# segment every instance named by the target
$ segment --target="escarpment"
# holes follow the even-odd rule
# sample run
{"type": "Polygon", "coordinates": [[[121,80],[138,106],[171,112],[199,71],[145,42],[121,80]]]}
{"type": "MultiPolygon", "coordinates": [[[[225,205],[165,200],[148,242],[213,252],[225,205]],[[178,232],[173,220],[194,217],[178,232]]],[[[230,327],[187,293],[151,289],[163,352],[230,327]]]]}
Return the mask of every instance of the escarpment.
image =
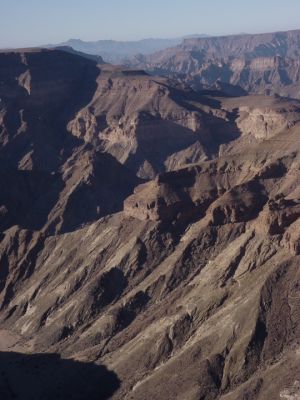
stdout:
{"type": "MultiPolygon", "coordinates": [[[[65,383],[66,364],[86,367],[78,382],[78,396],[96,397],[108,385],[108,396],[115,400],[200,400],[270,400],[294,393],[300,373],[299,352],[300,322],[300,278],[299,267],[300,245],[300,134],[298,101],[255,95],[232,98],[217,90],[198,93],[179,82],[147,75],[143,71],[111,66],[59,50],[0,53],[0,98],[0,389],[9,400],[22,390],[12,382],[13,372],[26,367],[25,376],[33,377],[39,388],[43,387],[44,376],[36,357],[51,370],[50,355],[55,354],[55,379],[49,393],[75,393],[65,383]],[[83,380],[93,375],[96,385],[83,380]]],[[[68,383],[74,376],[68,371],[68,383]]]]}

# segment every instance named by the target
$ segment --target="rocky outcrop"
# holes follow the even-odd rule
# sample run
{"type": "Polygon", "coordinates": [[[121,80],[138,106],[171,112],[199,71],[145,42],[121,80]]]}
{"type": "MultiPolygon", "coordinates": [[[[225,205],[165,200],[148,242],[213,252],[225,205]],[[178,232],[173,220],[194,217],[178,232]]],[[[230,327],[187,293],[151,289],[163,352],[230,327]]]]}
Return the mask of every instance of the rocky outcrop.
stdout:
{"type": "Polygon", "coordinates": [[[124,209],[125,215],[143,220],[162,221],[173,221],[179,211],[182,207],[182,199],[167,185],[160,185],[155,182],[151,182],[150,184],[146,184],[139,186],[135,189],[134,194],[124,201],[124,209]]]}
{"type": "Polygon", "coordinates": [[[291,128],[294,124],[298,122],[298,109],[290,110],[289,111],[282,109],[267,109],[256,108],[252,109],[246,106],[243,106],[239,108],[240,117],[237,121],[237,125],[243,134],[253,134],[255,138],[260,139],[268,139],[274,136],[288,128],[291,128]]]}
{"type": "Polygon", "coordinates": [[[197,199],[196,190],[196,179],[198,171],[197,167],[163,175],[159,175],[155,180],[137,187],[132,195],[124,201],[124,211],[125,215],[144,220],[161,221],[169,223],[182,222],[191,219],[205,210],[211,200],[209,196],[205,196],[205,191],[197,199]]]}
{"type": "Polygon", "coordinates": [[[289,250],[291,254],[296,255],[300,255],[300,241],[299,228],[300,224],[299,215],[297,220],[288,227],[285,232],[283,239],[283,243],[285,247],[289,250]]]}
{"type": "Polygon", "coordinates": [[[284,198],[280,198],[275,200],[270,200],[263,211],[261,215],[260,224],[260,228],[264,229],[265,233],[272,235],[283,234],[286,230],[292,224],[299,219],[300,215],[300,204],[292,200],[285,200],[284,198]]]}
{"type": "MultiPolygon", "coordinates": [[[[187,223],[206,214],[212,225],[232,224],[244,221],[253,220],[259,215],[258,230],[264,233],[272,235],[284,233],[286,228],[299,218],[299,207],[298,200],[290,199],[285,200],[284,197],[289,195],[291,188],[296,187],[299,181],[297,174],[298,167],[293,154],[276,154],[267,161],[265,150],[256,145],[256,150],[247,157],[240,155],[222,157],[217,160],[160,175],[155,180],[137,187],[134,192],[124,203],[124,211],[126,215],[143,220],[170,222],[182,219],[187,223]],[[270,182],[277,185],[282,182],[283,193],[277,194],[270,182]]],[[[294,129],[295,136],[298,129],[294,129]]],[[[282,136],[278,136],[279,143],[282,136]]]]}

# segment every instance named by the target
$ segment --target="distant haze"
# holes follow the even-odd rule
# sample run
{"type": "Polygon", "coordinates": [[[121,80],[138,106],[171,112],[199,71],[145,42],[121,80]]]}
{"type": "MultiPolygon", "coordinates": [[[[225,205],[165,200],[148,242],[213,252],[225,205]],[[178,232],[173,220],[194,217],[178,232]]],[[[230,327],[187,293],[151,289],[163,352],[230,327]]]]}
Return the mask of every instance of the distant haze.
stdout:
{"type": "Polygon", "coordinates": [[[48,46],[46,47],[68,46],[72,47],[74,50],[103,57],[105,61],[115,63],[122,62],[126,59],[138,54],[147,55],[179,44],[186,38],[209,37],[204,34],[199,35],[188,35],[184,37],[169,39],[145,39],[137,41],[124,41],[102,40],[89,42],[78,39],[71,39],[65,42],[48,46]]]}
{"type": "Polygon", "coordinates": [[[13,0],[1,0],[0,48],[37,46],[48,43],[58,43],[65,42],[71,38],[78,38],[85,41],[96,41],[102,39],[110,39],[126,41],[134,41],[146,38],[178,38],[193,33],[205,33],[209,35],[220,35],[244,32],[253,33],[293,29],[299,28],[300,0],[287,0],[283,2],[275,0],[212,0],[208,1],[194,0],[154,0],[150,1],[136,0],[84,0],[54,0],[50,1],[32,0],[21,1],[13,0]]]}

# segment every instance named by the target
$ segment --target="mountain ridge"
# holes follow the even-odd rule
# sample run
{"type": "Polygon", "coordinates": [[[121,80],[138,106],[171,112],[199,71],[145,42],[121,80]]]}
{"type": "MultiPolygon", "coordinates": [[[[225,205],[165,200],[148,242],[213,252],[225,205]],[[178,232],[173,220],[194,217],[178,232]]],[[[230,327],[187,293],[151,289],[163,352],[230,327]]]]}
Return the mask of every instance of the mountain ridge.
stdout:
{"type": "MultiPolygon", "coordinates": [[[[78,39],[70,39],[59,44],[49,45],[44,47],[52,47],[71,46],[75,50],[87,53],[101,56],[108,62],[117,63],[121,63],[125,60],[136,54],[148,54],[164,48],[170,47],[180,43],[186,36],[167,39],[157,38],[149,38],[138,40],[127,41],[109,40],[85,41],[78,39]]],[[[196,36],[204,37],[209,36],[204,34],[195,34],[190,37],[198,37],[196,36]]]]}

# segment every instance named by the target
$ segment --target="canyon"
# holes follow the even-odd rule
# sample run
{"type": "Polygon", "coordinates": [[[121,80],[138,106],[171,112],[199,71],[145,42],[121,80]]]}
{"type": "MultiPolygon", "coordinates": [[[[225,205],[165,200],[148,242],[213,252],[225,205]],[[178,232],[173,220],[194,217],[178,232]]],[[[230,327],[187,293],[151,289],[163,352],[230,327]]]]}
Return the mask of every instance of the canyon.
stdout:
{"type": "MultiPolygon", "coordinates": [[[[184,400],[263,400],[287,398],[298,395],[300,368],[300,100],[283,97],[287,88],[281,81],[269,91],[250,90],[251,78],[244,88],[240,80],[228,80],[229,87],[213,80],[195,84],[198,66],[183,72],[188,78],[181,79],[183,64],[178,63],[178,48],[140,59],[136,66],[115,66],[67,49],[35,49],[0,52],[0,289],[0,395],[4,398],[43,399],[184,400]],[[231,88],[238,85],[244,89],[233,96],[231,88]],[[174,64],[164,68],[165,56],[174,64]]],[[[268,49],[270,59],[276,57],[272,46],[264,46],[265,37],[252,42],[245,36],[234,48],[223,39],[188,39],[180,46],[183,56],[207,45],[205,58],[214,57],[221,47],[220,57],[241,57],[241,48],[247,48],[253,63],[268,49]]],[[[284,57],[298,58],[298,33],[289,33],[276,39],[284,57]]],[[[291,83],[296,94],[297,78],[291,83]]]]}

